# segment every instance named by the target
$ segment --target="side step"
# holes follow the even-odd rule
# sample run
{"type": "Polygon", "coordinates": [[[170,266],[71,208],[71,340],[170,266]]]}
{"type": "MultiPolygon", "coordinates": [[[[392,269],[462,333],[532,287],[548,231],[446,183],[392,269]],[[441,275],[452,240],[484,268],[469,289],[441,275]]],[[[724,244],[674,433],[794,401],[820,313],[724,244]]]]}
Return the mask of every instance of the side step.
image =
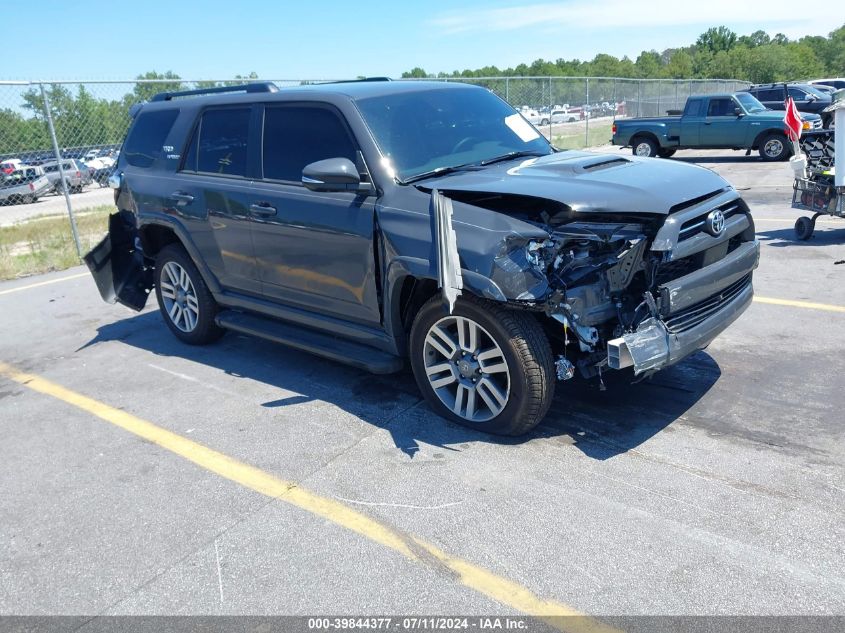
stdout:
{"type": "Polygon", "coordinates": [[[226,329],[265,339],[359,368],[377,374],[395,373],[403,367],[403,360],[399,357],[380,350],[287,323],[235,311],[223,311],[216,318],[217,325],[226,329]]]}

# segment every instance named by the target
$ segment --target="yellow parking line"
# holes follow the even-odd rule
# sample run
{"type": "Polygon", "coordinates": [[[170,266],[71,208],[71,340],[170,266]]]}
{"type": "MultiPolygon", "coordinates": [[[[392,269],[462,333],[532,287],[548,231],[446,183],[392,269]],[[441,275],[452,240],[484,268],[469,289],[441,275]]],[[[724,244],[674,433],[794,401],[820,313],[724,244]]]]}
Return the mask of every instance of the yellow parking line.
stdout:
{"type": "Polygon", "coordinates": [[[403,533],[335,500],[323,497],[282,479],[123,411],[73,391],[34,374],[26,373],[0,360],[0,375],[40,393],[50,396],[102,419],[220,476],[266,496],[283,501],[349,530],[401,554],[410,560],[438,571],[445,571],[458,582],[500,603],[530,615],[540,617],[559,630],[583,633],[611,633],[617,630],[584,615],[564,604],[539,597],[527,588],[465,560],[451,556],[436,546],[412,535],[403,533]]]}
{"type": "Polygon", "coordinates": [[[833,312],[845,313],[845,306],[794,300],[782,299],[754,295],[754,302],[767,304],[793,307],[833,312]]]}
{"type": "Polygon", "coordinates": [[[68,276],[44,281],[0,291],[0,295],[8,294],[56,283],[80,278],[90,275],[86,272],[68,276]]]}

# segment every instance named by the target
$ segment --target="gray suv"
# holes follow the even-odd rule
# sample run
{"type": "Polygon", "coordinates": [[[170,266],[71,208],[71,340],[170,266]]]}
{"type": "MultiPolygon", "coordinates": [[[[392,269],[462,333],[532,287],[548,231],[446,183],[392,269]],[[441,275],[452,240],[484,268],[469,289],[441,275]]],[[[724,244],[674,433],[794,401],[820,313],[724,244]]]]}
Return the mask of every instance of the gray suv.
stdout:
{"type": "Polygon", "coordinates": [[[104,299],[141,310],[153,288],[165,323],[186,344],[209,344],[229,330],[264,338],[377,373],[396,372],[408,360],[423,396],[440,415],[479,430],[516,436],[536,426],[550,407],[556,383],[575,375],[600,381],[602,371],[623,370],[644,377],[703,349],[752,302],[752,276],[759,254],[752,217],[740,195],[713,171],[681,163],[554,149],[517,111],[486,89],[462,84],[379,80],[305,86],[279,90],[271,83],[163,94],[131,111],[134,117],[112,180],[118,212],[110,217],[109,235],[85,257],[104,299]]]}
{"type": "MultiPolygon", "coordinates": [[[[62,161],[62,169],[69,193],[78,193],[82,191],[85,185],[91,184],[92,178],[89,168],[81,161],[77,159],[66,159],[62,161]]],[[[61,182],[61,175],[58,161],[45,162],[42,166],[47,177],[54,189],[58,193],[62,193],[61,182]]]]}

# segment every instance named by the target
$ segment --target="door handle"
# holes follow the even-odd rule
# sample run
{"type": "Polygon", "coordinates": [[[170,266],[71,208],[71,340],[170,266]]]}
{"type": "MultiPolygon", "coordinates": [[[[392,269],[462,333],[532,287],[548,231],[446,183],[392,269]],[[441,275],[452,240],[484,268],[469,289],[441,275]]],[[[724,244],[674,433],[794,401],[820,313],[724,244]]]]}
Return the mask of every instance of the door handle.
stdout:
{"type": "Polygon", "coordinates": [[[255,215],[266,217],[275,216],[277,212],[276,208],[266,203],[256,203],[250,205],[250,211],[255,215]]]}
{"type": "Polygon", "coordinates": [[[182,205],[186,205],[192,203],[194,200],[194,196],[180,191],[172,193],[170,197],[175,200],[182,205]]]}
{"type": "Polygon", "coordinates": [[[712,122],[704,122],[704,125],[711,125],[712,122]]]}

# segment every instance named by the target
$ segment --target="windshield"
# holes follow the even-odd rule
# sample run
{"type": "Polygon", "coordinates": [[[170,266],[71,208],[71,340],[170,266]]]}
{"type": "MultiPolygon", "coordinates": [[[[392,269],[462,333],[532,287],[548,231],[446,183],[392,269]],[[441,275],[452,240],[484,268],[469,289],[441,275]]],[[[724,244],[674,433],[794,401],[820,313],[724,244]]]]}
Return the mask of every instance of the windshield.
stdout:
{"type": "Polygon", "coordinates": [[[812,94],[820,98],[825,99],[830,95],[812,85],[802,85],[801,89],[810,94],[812,94]]]}
{"type": "Polygon", "coordinates": [[[528,152],[540,155],[553,153],[552,145],[508,104],[487,90],[450,87],[373,97],[357,101],[358,107],[372,132],[383,155],[389,159],[390,166],[402,182],[429,172],[488,161],[508,154],[528,152]]]}
{"type": "Polygon", "coordinates": [[[755,97],[748,93],[737,93],[736,98],[747,112],[751,113],[765,111],[767,108],[759,101],[755,97]]]}

